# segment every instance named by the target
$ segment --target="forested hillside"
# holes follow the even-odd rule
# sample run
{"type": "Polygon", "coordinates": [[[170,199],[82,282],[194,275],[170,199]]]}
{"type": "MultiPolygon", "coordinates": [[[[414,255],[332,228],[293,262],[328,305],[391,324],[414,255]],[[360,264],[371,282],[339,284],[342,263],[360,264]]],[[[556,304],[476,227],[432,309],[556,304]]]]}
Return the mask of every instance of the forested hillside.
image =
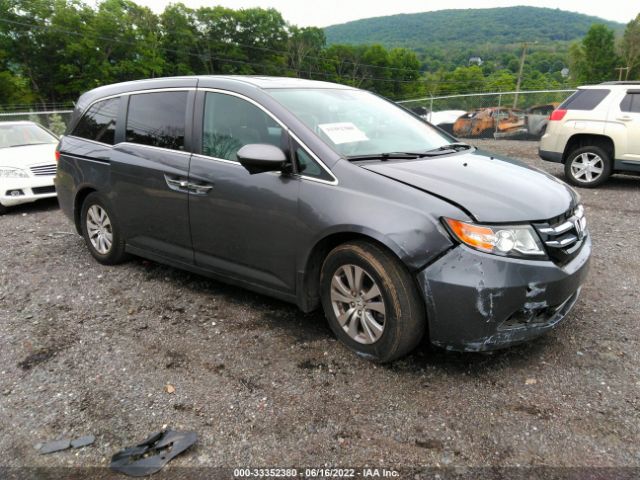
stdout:
{"type": "Polygon", "coordinates": [[[557,9],[519,6],[504,8],[449,10],[411,14],[404,14],[358,20],[325,28],[327,43],[354,44],[379,43],[387,47],[406,47],[416,51],[428,71],[435,71],[441,68],[451,69],[466,63],[471,56],[477,56],[490,61],[502,54],[519,50],[523,41],[535,45],[535,50],[561,54],[565,54],[571,41],[582,39],[593,23],[603,23],[617,32],[624,30],[624,25],[599,18],[557,9]]]}
{"type": "Polygon", "coordinates": [[[332,27],[325,30],[315,27],[300,27],[287,23],[276,9],[249,8],[236,10],[219,6],[191,8],[182,3],[171,3],[159,14],[130,0],[0,0],[0,111],[11,111],[38,104],[43,109],[55,103],[69,103],[91,88],[121,81],[176,75],[226,74],[281,75],[330,81],[363,88],[397,100],[423,96],[490,91],[510,91],[516,88],[524,40],[529,43],[519,88],[525,90],[566,88],[577,84],[614,79],[622,66],[630,80],[640,75],[640,16],[628,25],[618,44],[612,27],[621,32],[622,26],[588,16],[555,10],[526,7],[496,9],[448,11],[370,19],[332,27]],[[469,63],[470,56],[483,57],[480,65],[469,63]]]}

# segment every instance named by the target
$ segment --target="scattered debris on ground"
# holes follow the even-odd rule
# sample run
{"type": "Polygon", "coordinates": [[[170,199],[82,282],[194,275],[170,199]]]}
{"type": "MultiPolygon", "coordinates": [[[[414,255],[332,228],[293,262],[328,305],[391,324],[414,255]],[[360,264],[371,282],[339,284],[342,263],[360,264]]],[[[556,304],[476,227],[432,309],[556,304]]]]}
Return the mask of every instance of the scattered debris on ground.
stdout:
{"type": "Polygon", "coordinates": [[[125,449],[113,455],[109,466],[112,470],[132,476],[146,476],[155,473],[164,467],[167,463],[193,445],[197,439],[196,433],[165,430],[152,435],[144,441],[133,447],[125,449]]]}

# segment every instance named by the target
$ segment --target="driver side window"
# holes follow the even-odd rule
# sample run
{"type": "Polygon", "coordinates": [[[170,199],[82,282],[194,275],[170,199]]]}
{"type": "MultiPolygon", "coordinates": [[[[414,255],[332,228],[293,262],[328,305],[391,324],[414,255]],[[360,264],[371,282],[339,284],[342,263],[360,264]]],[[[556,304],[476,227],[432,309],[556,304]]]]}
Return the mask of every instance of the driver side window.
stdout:
{"type": "Polygon", "coordinates": [[[221,159],[237,161],[237,151],[245,145],[260,143],[273,145],[284,149],[286,136],[281,126],[262,110],[245,100],[234,96],[221,93],[206,92],[203,123],[202,154],[221,159]]]}

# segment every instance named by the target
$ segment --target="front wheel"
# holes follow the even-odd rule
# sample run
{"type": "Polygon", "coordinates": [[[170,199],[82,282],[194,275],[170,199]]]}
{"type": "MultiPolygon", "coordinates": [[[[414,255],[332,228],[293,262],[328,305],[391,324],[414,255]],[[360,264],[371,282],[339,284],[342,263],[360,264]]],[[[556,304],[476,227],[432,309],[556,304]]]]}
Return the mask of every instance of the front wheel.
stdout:
{"type": "Polygon", "coordinates": [[[81,217],[81,223],[83,236],[89,250],[93,257],[99,262],[106,265],[112,265],[123,262],[127,256],[125,252],[125,243],[117,221],[107,201],[98,192],[93,192],[87,196],[83,203],[81,217]]]}
{"type": "Polygon", "coordinates": [[[600,147],[592,146],[577,149],[570,153],[565,163],[564,171],[568,182],[575,186],[587,188],[593,188],[599,186],[608,179],[612,172],[612,161],[609,154],[600,147]]]}
{"type": "Polygon", "coordinates": [[[323,308],[331,328],[338,338],[353,351],[367,358],[381,362],[389,362],[407,354],[416,347],[424,335],[426,324],[424,306],[414,281],[408,271],[390,252],[372,243],[357,241],[338,246],[330,252],[324,262],[321,273],[321,296],[323,308]]]}

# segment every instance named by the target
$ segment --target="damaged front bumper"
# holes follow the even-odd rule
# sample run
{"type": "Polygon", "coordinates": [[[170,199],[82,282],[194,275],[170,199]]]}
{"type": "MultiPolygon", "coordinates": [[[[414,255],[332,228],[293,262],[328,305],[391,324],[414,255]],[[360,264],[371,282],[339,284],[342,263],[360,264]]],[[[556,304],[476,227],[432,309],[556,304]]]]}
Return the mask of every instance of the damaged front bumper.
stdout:
{"type": "Polygon", "coordinates": [[[450,251],[437,261],[419,273],[417,277],[426,303],[430,339],[432,343],[450,350],[473,351],[484,351],[507,347],[536,337],[552,329],[562,321],[575,303],[588,271],[591,251],[591,239],[587,236],[580,251],[567,265],[559,266],[548,260],[527,260],[504,257],[483,253],[461,245],[450,251]]]}

